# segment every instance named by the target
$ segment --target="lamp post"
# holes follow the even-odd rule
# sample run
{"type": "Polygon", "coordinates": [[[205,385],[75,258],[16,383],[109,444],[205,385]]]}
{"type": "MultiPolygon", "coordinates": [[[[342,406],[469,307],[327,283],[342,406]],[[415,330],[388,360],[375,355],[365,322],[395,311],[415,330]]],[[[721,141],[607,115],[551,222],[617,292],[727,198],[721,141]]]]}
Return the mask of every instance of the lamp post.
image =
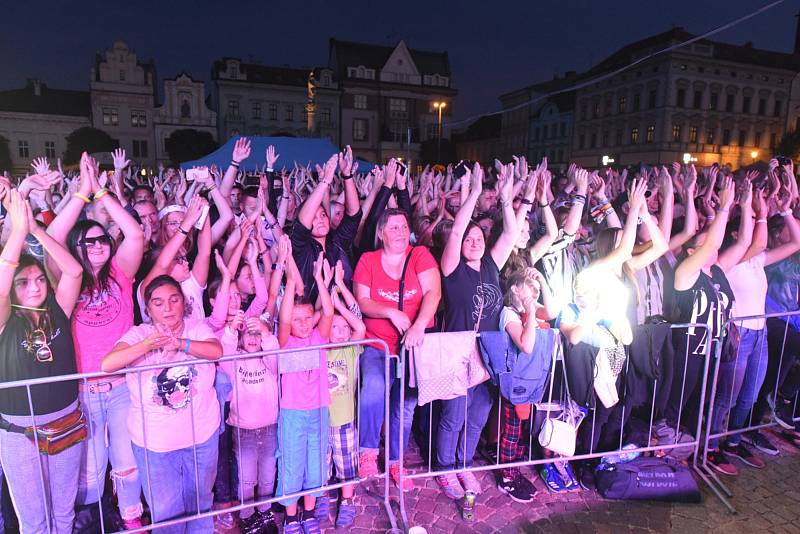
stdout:
{"type": "Polygon", "coordinates": [[[442,113],[447,104],[446,102],[433,102],[433,106],[438,112],[438,128],[437,151],[437,163],[441,163],[441,150],[442,128],[442,113]]]}
{"type": "Polygon", "coordinates": [[[752,163],[755,163],[756,159],[757,158],[759,154],[757,150],[753,150],[750,154],[752,159],[752,163]]]}

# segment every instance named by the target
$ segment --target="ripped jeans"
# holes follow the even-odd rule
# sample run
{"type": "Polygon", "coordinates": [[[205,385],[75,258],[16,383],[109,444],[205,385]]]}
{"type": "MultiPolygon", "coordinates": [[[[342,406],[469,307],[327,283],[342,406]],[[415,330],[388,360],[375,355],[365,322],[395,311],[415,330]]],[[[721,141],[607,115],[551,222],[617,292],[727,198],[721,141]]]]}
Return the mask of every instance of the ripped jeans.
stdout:
{"type": "Polygon", "coordinates": [[[130,404],[130,396],[127,384],[123,381],[117,383],[107,392],[104,387],[93,393],[87,390],[80,391],[80,400],[90,424],[90,434],[85,447],[85,452],[79,478],[78,504],[96,504],[103,492],[107,465],[110,459],[112,468],[111,477],[114,489],[117,496],[121,517],[125,520],[139,518],[142,514],[143,508],[140,496],[142,488],[127,426],[127,421],[130,404]]]}

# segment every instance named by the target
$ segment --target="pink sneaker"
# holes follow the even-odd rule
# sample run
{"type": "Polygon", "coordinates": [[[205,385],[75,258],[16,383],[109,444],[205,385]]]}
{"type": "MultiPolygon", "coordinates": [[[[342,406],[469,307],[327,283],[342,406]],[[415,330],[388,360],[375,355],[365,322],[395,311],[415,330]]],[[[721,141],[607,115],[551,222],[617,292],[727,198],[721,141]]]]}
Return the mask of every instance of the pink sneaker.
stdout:
{"type": "MultiPolygon", "coordinates": [[[[402,488],[400,482],[400,474],[399,463],[395,463],[390,468],[390,476],[396,487],[401,488],[403,492],[407,492],[412,490],[415,486],[413,479],[403,478],[402,483],[402,488]]],[[[403,469],[403,476],[407,472],[403,469]]]]}
{"type": "Polygon", "coordinates": [[[377,461],[378,456],[377,451],[365,451],[360,453],[359,458],[359,476],[361,479],[365,479],[376,476],[380,473],[379,472],[377,461]]]}

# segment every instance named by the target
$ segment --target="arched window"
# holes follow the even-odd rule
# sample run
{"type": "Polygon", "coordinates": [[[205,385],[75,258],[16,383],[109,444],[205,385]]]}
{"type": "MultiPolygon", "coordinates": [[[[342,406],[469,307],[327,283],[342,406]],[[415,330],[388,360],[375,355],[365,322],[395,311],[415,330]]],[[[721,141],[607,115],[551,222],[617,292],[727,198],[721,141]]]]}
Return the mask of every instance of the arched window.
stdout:
{"type": "Polygon", "coordinates": [[[184,118],[189,118],[191,114],[191,108],[189,103],[188,100],[184,99],[181,105],[181,117],[184,118]]]}

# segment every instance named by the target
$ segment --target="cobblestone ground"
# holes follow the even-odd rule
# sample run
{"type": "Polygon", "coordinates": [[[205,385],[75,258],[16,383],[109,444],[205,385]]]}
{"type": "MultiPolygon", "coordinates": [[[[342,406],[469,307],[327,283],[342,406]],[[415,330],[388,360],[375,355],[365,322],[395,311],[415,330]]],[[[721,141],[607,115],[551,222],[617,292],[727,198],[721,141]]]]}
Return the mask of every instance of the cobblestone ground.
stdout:
{"type": "MultiPolygon", "coordinates": [[[[769,533],[800,533],[800,451],[773,433],[768,436],[781,450],[780,457],[767,457],[767,467],[761,471],[737,463],[741,473],[737,478],[725,477],[734,495],[732,501],[739,513],[731,515],[712,492],[703,486],[703,502],[698,504],[643,503],[602,500],[596,493],[585,491],[556,495],[549,494],[532,470],[523,471],[534,481],[539,492],[534,502],[526,504],[516,503],[496,489],[493,472],[486,472],[479,475],[485,491],[479,498],[475,508],[476,520],[471,523],[464,522],[455,503],[442,495],[433,479],[417,480],[417,488],[406,495],[407,514],[411,525],[424,526],[429,534],[503,533],[632,534],[675,532],[686,534],[713,532],[728,534],[764,532],[769,533]]],[[[382,484],[374,483],[359,487],[357,498],[359,512],[355,525],[348,531],[353,534],[374,534],[386,532],[390,525],[383,506],[382,484]]],[[[408,464],[412,470],[422,466],[422,458],[414,451],[408,464]]],[[[325,533],[339,532],[328,523],[323,525],[325,533]]],[[[392,489],[392,499],[396,504],[396,493],[392,489]]]]}

